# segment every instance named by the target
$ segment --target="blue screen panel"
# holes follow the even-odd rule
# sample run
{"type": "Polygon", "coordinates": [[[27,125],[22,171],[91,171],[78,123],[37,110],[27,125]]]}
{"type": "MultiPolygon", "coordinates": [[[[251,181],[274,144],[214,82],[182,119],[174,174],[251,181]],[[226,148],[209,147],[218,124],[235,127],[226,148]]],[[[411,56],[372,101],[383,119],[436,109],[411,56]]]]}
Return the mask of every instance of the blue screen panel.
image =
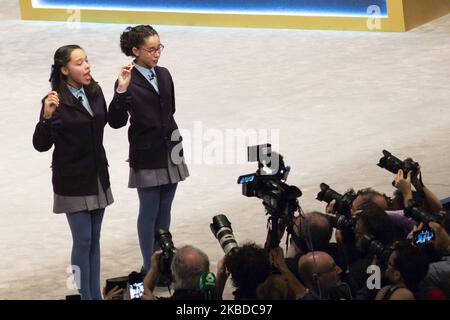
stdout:
{"type": "Polygon", "coordinates": [[[125,1],[111,0],[107,1],[89,0],[80,0],[76,1],[64,0],[33,0],[33,7],[37,8],[42,7],[67,8],[75,6],[81,9],[111,9],[157,11],[221,13],[264,14],[318,15],[331,16],[365,16],[372,15],[373,11],[368,12],[368,7],[375,5],[379,7],[380,12],[380,16],[387,16],[387,0],[249,0],[245,1],[239,0],[143,0],[129,0],[125,1]]]}

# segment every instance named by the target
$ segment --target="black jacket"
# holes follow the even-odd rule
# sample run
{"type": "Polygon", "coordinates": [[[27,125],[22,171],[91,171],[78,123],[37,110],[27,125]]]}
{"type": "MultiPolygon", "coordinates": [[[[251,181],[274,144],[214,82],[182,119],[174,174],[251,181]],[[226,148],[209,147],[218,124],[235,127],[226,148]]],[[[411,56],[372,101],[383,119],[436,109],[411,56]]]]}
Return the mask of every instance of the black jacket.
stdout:
{"type": "MultiPolygon", "coordinates": [[[[125,126],[130,115],[130,126],[128,131],[129,147],[129,159],[130,167],[137,169],[150,169],[167,168],[168,164],[168,153],[181,141],[181,137],[177,140],[171,141],[172,133],[179,128],[174,120],[175,106],[174,87],[171,75],[167,69],[162,67],[154,67],[158,83],[159,95],[153,87],[137,69],[133,68],[131,72],[131,81],[126,93],[119,94],[115,91],[114,97],[108,109],[108,122],[112,128],[119,128],[125,126]]],[[[178,153],[182,158],[183,153],[180,143],[180,149],[178,153]]],[[[118,84],[116,81],[115,90],[118,84]]]]}
{"type": "Polygon", "coordinates": [[[40,114],[40,120],[36,126],[33,137],[33,144],[35,149],[41,152],[47,151],[54,145],[52,161],[52,176],[53,189],[56,194],[67,196],[82,196],[98,194],[98,185],[97,178],[98,176],[105,191],[110,185],[107,160],[103,144],[103,138],[104,128],[107,122],[107,116],[106,103],[102,92],[98,84],[96,94],[88,88],[84,88],[94,115],[93,118],[79,101],[70,93],[67,87],[63,86],[64,94],[68,98],[66,102],[62,102],[60,97],[60,104],[50,120],[43,119],[43,105],[40,114]]]}

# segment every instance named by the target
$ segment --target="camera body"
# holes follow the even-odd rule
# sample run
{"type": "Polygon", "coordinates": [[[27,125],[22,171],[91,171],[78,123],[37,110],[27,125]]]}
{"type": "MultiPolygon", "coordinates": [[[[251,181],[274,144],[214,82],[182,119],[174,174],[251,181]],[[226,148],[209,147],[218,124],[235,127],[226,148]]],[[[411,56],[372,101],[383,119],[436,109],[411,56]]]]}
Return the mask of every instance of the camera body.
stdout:
{"type": "Polygon", "coordinates": [[[218,240],[225,254],[227,255],[234,250],[238,249],[238,245],[235,239],[232,228],[231,229],[231,224],[225,215],[221,214],[222,215],[217,215],[213,217],[212,222],[210,225],[210,228],[213,234],[218,240]]]}
{"type": "Polygon", "coordinates": [[[376,255],[378,259],[379,259],[381,264],[383,264],[387,262],[390,254],[392,253],[393,249],[391,246],[386,246],[371,236],[366,234],[364,234],[361,240],[361,247],[362,251],[370,254],[371,255],[376,255]]]}
{"type": "Polygon", "coordinates": [[[397,175],[398,170],[402,169],[405,178],[407,178],[408,171],[412,171],[413,175],[417,174],[419,167],[419,163],[416,162],[409,158],[403,161],[396,157],[386,150],[382,150],[383,156],[379,161],[378,166],[387,170],[397,175]]]}
{"type": "Polygon", "coordinates": [[[144,281],[143,276],[139,273],[134,271],[129,274],[128,279],[128,285],[129,295],[131,300],[140,300],[144,293],[144,281]]]}
{"type": "Polygon", "coordinates": [[[171,264],[176,251],[177,250],[173,243],[171,233],[167,230],[159,229],[156,235],[156,240],[162,251],[162,255],[159,262],[159,270],[162,275],[167,279],[172,280],[171,264]]]}
{"type": "Polygon", "coordinates": [[[423,229],[415,232],[414,231],[413,238],[413,244],[418,245],[424,245],[434,240],[435,238],[435,234],[433,230],[431,228],[427,227],[423,229]]]}
{"type": "MultiPolygon", "coordinates": [[[[106,285],[105,292],[107,293],[115,287],[117,286],[118,288],[123,289],[123,291],[127,289],[127,285],[129,280],[129,276],[123,276],[121,277],[111,278],[106,280],[106,285]]],[[[117,296],[112,299],[116,300],[123,300],[123,293],[117,295],[117,296]]]]}
{"type": "Polygon", "coordinates": [[[357,218],[354,216],[348,215],[344,215],[337,213],[338,214],[334,214],[324,213],[325,216],[328,220],[331,226],[339,230],[344,230],[353,231],[355,227],[357,218]]]}
{"type": "Polygon", "coordinates": [[[445,215],[441,213],[431,213],[427,212],[424,210],[419,206],[417,204],[414,200],[409,200],[407,206],[404,210],[404,215],[407,217],[412,219],[418,223],[423,223],[427,226],[429,222],[435,222],[440,224],[444,221],[445,215]]]}
{"type": "Polygon", "coordinates": [[[351,210],[353,201],[356,199],[357,195],[351,192],[348,192],[343,195],[330,188],[327,184],[321,182],[320,187],[321,191],[317,195],[316,200],[323,201],[329,204],[332,200],[336,201],[334,208],[335,213],[346,216],[351,216],[351,210]]]}

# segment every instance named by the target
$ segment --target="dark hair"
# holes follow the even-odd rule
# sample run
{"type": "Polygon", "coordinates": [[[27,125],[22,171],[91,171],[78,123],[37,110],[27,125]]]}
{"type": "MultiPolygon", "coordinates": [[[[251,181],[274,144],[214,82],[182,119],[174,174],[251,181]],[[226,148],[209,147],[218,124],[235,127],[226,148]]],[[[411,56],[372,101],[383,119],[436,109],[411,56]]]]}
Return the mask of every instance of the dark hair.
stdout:
{"type": "MultiPolygon", "coordinates": [[[[68,90],[66,85],[67,77],[61,71],[62,68],[67,66],[71,59],[71,55],[74,50],[78,49],[83,50],[83,48],[78,45],[67,45],[61,47],[57,49],[54,55],[54,60],[51,74],[50,78],[51,86],[52,90],[58,92],[59,96],[61,102],[71,105],[71,99],[71,94],[68,90]]],[[[97,95],[98,91],[98,84],[92,79],[89,86],[87,86],[86,94],[93,96],[97,95]]]]}
{"type": "Polygon", "coordinates": [[[364,206],[364,203],[372,201],[377,197],[382,197],[385,199],[387,206],[387,210],[389,210],[392,205],[392,200],[384,194],[381,193],[369,187],[369,188],[360,189],[356,194],[356,196],[360,196],[363,198],[363,202],[360,206],[364,206]]]}
{"type": "Polygon", "coordinates": [[[133,47],[139,48],[144,42],[147,37],[158,35],[156,31],[152,26],[148,25],[138,25],[138,26],[126,28],[124,32],[120,35],[120,46],[123,53],[127,56],[134,56],[133,51],[132,52],[133,47]]]}
{"type": "Polygon", "coordinates": [[[242,298],[247,299],[256,297],[256,289],[258,285],[266,280],[270,273],[271,268],[269,258],[267,252],[262,248],[253,243],[246,243],[226,256],[225,264],[231,275],[234,286],[239,290],[239,297],[235,295],[235,299],[242,298]]]}
{"type": "Polygon", "coordinates": [[[67,76],[63,75],[61,71],[62,68],[67,66],[71,59],[71,55],[74,50],[79,49],[84,50],[80,46],[76,45],[67,45],[57,49],[54,55],[54,62],[52,68],[52,74],[50,79],[52,90],[59,92],[61,91],[61,87],[66,84],[67,76]]]}
{"type": "Polygon", "coordinates": [[[377,240],[386,245],[392,244],[393,240],[394,228],[393,222],[385,211],[373,202],[366,202],[362,207],[363,212],[361,214],[358,219],[362,221],[367,232],[377,240]]]}
{"type": "Polygon", "coordinates": [[[257,287],[256,293],[258,300],[295,300],[296,297],[295,294],[288,284],[284,277],[281,275],[274,274],[269,276],[266,280],[257,287]]]}
{"type": "Polygon", "coordinates": [[[416,247],[414,247],[410,242],[404,241],[395,243],[394,252],[396,252],[396,257],[394,263],[394,268],[399,271],[402,277],[407,288],[414,293],[416,293],[418,289],[419,284],[425,277],[428,271],[428,261],[423,253],[416,247]]]}

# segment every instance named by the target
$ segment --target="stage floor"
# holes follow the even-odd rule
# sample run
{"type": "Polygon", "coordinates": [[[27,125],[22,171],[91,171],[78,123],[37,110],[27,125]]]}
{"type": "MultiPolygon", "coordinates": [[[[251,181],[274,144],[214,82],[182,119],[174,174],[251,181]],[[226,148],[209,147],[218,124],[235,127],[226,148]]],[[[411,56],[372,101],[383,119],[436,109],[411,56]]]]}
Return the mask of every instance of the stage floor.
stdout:
{"type": "MultiPolygon", "coordinates": [[[[303,192],[300,202],[305,211],[324,209],[323,204],[314,199],[322,181],[342,192],[348,187],[371,187],[392,194],[392,175],[376,166],[383,148],[402,158],[410,156],[421,163],[425,183],[441,198],[450,196],[450,107],[450,15],[438,20],[406,33],[382,33],[155,26],[166,48],[159,63],[171,71],[176,87],[177,108],[176,119],[180,127],[191,131],[202,126],[203,133],[195,143],[184,142],[187,152],[195,152],[196,144],[210,145],[208,134],[225,135],[227,129],[279,129],[279,150],[293,169],[287,183],[299,186],[303,192]]],[[[75,43],[85,48],[90,59],[93,75],[102,87],[108,103],[113,95],[113,85],[121,66],[129,61],[119,50],[119,35],[126,25],[108,24],[76,24],[19,21],[18,8],[9,1],[2,0],[0,19],[1,93],[0,140],[3,151],[0,163],[0,299],[61,299],[75,291],[66,288],[67,268],[70,262],[71,236],[65,215],[52,215],[51,152],[39,153],[33,149],[31,140],[40,109],[40,100],[49,90],[48,78],[54,52],[59,46],[75,43]]],[[[208,228],[211,218],[218,213],[225,213],[231,222],[238,242],[251,241],[262,244],[266,235],[266,217],[260,201],[242,196],[237,176],[255,171],[256,164],[212,164],[188,162],[191,177],[179,185],[173,208],[171,232],[176,246],[187,244],[198,246],[209,255],[213,271],[223,252],[208,228]]],[[[106,210],[102,231],[102,284],[107,278],[125,275],[141,266],[136,227],[138,205],[137,192],[127,188],[128,170],[126,161],[128,146],[126,129],[115,130],[106,127],[104,143],[110,165],[111,180],[115,203],[106,210]]],[[[232,290],[228,285],[225,297],[229,297],[232,290]]],[[[226,152],[236,152],[231,146],[226,152]]]]}

